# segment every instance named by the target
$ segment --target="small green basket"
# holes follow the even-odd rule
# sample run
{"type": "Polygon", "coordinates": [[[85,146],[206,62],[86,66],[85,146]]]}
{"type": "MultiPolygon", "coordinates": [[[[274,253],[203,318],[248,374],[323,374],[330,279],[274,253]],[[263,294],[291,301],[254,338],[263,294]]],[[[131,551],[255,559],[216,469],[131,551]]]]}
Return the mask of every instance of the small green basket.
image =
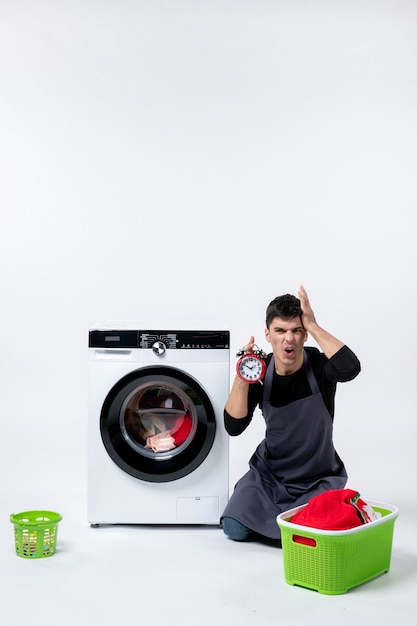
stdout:
{"type": "Polygon", "coordinates": [[[14,527],[15,548],[17,556],[25,558],[40,558],[52,556],[56,551],[58,524],[62,519],[61,515],[55,512],[40,510],[30,511],[10,515],[10,520],[14,527]]]}
{"type": "Polygon", "coordinates": [[[318,591],[323,594],[334,595],[343,593],[388,571],[390,567],[394,522],[398,515],[398,509],[390,505],[367,502],[382,516],[377,520],[345,531],[333,531],[317,529],[291,523],[292,516],[306,505],[295,508],[278,515],[277,522],[281,531],[284,572],[285,581],[291,585],[296,585],[318,591]]]}

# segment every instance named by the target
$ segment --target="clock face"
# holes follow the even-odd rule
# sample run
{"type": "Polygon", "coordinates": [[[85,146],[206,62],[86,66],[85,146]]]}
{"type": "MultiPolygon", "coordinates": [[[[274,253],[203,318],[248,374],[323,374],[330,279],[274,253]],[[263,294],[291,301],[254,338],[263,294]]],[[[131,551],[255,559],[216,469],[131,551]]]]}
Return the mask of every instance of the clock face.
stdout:
{"type": "Polygon", "coordinates": [[[241,379],[249,383],[254,383],[259,381],[263,377],[266,368],[263,360],[254,355],[245,355],[238,361],[237,366],[237,372],[241,379]]]}

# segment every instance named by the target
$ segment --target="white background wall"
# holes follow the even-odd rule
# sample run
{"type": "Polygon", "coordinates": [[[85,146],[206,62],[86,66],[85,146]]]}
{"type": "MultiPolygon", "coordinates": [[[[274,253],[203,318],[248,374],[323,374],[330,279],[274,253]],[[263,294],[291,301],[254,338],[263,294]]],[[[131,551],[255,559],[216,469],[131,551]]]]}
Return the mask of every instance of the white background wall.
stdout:
{"type": "MultiPolygon", "coordinates": [[[[414,494],[416,418],[416,294],[415,277],[417,1],[407,0],[0,0],[0,57],[1,361],[0,392],[2,486],[16,495],[16,511],[34,505],[51,506],[49,496],[57,491],[77,495],[86,491],[87,337],[89,327],[103,318],[225,319],[231,327],[233,354],[252,333],[263,348],[264,308],[274,296],[306,286],[319,323],[349,344],[361,360],[363,371],[355,381],[338,388],[334,441],[350,472],[350,484],[367,497],[402,505],[414,494]]],[[[248,433],[231,442],[231,485],[246,469],[248,457],[264,432],[260,415],[248,433]]]]}

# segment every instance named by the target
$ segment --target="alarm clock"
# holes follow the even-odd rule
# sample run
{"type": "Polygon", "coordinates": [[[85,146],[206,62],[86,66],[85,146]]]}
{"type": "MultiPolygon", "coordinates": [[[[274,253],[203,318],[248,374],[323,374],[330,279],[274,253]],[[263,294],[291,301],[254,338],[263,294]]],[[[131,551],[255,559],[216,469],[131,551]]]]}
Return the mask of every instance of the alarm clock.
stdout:
{"type": "Polygon", "coordinates": [[[266,371],[266,365],[265,360],[266,354],[255,345],[253,352],[245,352],[243,349],[239,351],[236,356],[240,357],[237,362],[236,367],[237,374],[242,381],[252,384],[260,382],[264,376],[266,371]]]}

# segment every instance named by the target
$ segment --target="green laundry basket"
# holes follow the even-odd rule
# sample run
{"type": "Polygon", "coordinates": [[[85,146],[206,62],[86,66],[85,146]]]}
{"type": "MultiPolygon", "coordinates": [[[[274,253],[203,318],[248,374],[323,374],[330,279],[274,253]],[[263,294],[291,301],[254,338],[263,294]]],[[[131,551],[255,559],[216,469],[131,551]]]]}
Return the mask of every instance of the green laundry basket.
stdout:
{"type": "Polygon", "coordinates": [[[10,520],[14,527],[15,548],[17,556],[25,558],[40,558],[52,556],[56,551],[58,524],[63,518],[59,513],[42,510],[30,511],[10,515],[10,520]]]}
{"type": "Polygon", "coordinates": [[[378,520],[347,530],[323,530],[291,523],[292,516],[307,505],[295,508],[278,515],[277,520],[281,533],[285,582],[307,588],[329,595],[341,594],[390,570],[390,565],[394,527],[394,523],[398,515],[398,509],[391,505],[367,501],[382,516],[378,520]]]}

